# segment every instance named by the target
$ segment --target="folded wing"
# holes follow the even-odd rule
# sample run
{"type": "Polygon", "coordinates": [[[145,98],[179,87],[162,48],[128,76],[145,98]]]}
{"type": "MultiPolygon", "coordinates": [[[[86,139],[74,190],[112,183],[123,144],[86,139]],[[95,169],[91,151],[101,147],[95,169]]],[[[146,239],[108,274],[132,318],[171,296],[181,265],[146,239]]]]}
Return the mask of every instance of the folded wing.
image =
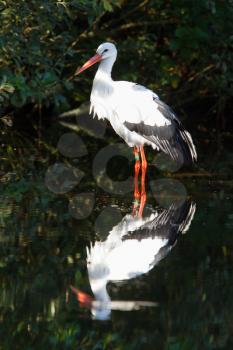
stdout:
{"type": "Polygon", "coordinates": [[[150,90],[140,85],[124,82],[119,82],[119,93],[121,90],[121,99],[119,99],[120,103],[116,104],[115,111],[121,123],[130,131],[138,134],[154,144],[158,148],[168,155],[174,160],[182,164],[185,163],[193,163],[197,158],[196,150],[190,134],[183,126],[171,108],[159,99],[157,95],[150,90]],[[125,96],[126,102],[122,101],[122,95],[125,96]]]}

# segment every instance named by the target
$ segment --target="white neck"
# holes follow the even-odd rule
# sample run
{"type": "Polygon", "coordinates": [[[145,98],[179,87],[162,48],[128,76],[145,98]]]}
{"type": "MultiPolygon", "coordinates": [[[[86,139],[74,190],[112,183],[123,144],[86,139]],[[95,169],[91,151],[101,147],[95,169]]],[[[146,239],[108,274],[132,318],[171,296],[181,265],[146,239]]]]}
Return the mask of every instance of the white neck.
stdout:
{"type": "Polygon", "coordinates": [[[116,59],[116,56],[111,56],[101,61],[99,67],[95,76],[95,79],[101,76],[101,78],[106,77],[104,78],[108,79],[112,80],[111,75],[113,65],[116,59]]]}
{"type": "Polygon", "coordinates": [[[112,79],[111,74],[113,65],[116,59],[116,57],[114,56],[110,56],[112,57],[107,58],[100,62],[100,64],[95,76],[93,83],[93,88],[97,88],[98,85],[98,87],[99,93],[103,88],[103,92],[106,93],[106,90],[110,92],[111,91],[112,79]]]}
{"type": "Polygon", "coordinates": [[[108,120],[109,114],[105,111],[107,111],[106,106],[102,104],[103,100],[112,94],[114,87],[114,81],[112,80],[111,73],[113,65],[116,59],[116,55],[105,59],[101,62],[95,76],[93,83],[91,95],[91,104],[90,113],[94,110],[94,116],[97,115],[99,119],[103,119],[107,118],[108,120]]]}
{"type": "Polygon", "coordinates": [[[101,62],[95,76],[93,83],[92,94],[95,95],[104,97],[105,96],[109,95],[112,91],[112,87],[113,81],[111,75],[112,67],[114,63],[116,58],[112,56],[112,57],[107,58],[102,61],[101,62]]]}
{"type": "Polygon", "coordinates": [[[109,295],[107,291],[107,282],[109,282],[105,279],[101,279],[92,281],[91,279],[89,280],[91,288],[97,302],[105,304],[110,302],[111,300],[109,295]]]}
{"type": "Polygon", "coordinates": [[[101,289],[100,289],[94,293],[95,297],[95,300],[93,301],[92,308],[92,314],[95,320],[96,319],[103,320],[107,320],[109,317],[111,313],[111,300],[107,292],[106,286],[106,282],[105,285],[103,284],[101,289]]]}

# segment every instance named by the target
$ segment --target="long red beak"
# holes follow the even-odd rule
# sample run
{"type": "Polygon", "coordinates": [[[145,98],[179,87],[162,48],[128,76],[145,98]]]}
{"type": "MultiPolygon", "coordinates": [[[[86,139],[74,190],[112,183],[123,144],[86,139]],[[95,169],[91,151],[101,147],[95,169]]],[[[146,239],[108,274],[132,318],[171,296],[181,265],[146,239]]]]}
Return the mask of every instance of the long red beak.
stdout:
{"type": "Polygon", "coordinates": [[[85,63],[81,68],[77,69],[77,72],[76,70],[75,75],[78,75],[79,74],[91,66],[98,62],[102,60],[102,56],[97,53],[98,54],[96,54],[85,63]]]}

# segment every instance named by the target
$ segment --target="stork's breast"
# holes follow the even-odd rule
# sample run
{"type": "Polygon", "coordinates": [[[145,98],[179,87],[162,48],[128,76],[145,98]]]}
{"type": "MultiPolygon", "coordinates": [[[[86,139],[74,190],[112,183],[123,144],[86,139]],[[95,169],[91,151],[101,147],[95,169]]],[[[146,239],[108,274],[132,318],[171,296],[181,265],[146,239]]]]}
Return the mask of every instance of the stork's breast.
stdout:
{"type": "Polygon", "coordinates": [[[98,118],[99,119],[110,119],[112,113],[112,109],[107,98],[102,98],[94,96],[91,96],[91,108],[93,112],[94,118],[97,114],[98,118]]]}

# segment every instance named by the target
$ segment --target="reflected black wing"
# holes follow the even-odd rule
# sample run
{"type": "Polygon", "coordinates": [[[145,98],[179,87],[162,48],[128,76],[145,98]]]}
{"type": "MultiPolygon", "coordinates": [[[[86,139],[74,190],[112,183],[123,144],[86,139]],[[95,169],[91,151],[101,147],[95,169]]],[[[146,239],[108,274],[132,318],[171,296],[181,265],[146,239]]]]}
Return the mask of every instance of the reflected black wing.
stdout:
{"type": "Polygon", "coordinates": [[[156,237],[163,238],[168,240],[167,244],[160,249],[158,253],[154,256],[154,260],[151,264],[152,267],[156,265],[160,261],[167,256],[176,242],[178,237],[180,233],[184,233],[188,230],[192,220],[195,213],[196,207],[195,203],[187,199],[184,203],[180,202],[176,202],[172,204],[169,208],[164,210],[153,220],[149,221],[144,224],[136,231],[130,233],[123,239],[136,239],[140,240],[145,239],[151,237],[155,238],[156,237]]]}
{"type": "Polygon", "coordinates": [[[136,239],[141,240],[150,237],[158,237],[162,238],[167,239],[170,246],[174,244],[177,238],[180,233],[185,233],[188,229],[190,225],[195,212],[196,207],[195,203],[189,200],[184,201],[186,202],[177,201],[172,204],[168,209],[164,209],[158,215],[155,219],[151,220],[148,217],[148,222],[144,217],[144,224],[134,231],[129,231],[127,235],[122,239],[136,239]]]}

